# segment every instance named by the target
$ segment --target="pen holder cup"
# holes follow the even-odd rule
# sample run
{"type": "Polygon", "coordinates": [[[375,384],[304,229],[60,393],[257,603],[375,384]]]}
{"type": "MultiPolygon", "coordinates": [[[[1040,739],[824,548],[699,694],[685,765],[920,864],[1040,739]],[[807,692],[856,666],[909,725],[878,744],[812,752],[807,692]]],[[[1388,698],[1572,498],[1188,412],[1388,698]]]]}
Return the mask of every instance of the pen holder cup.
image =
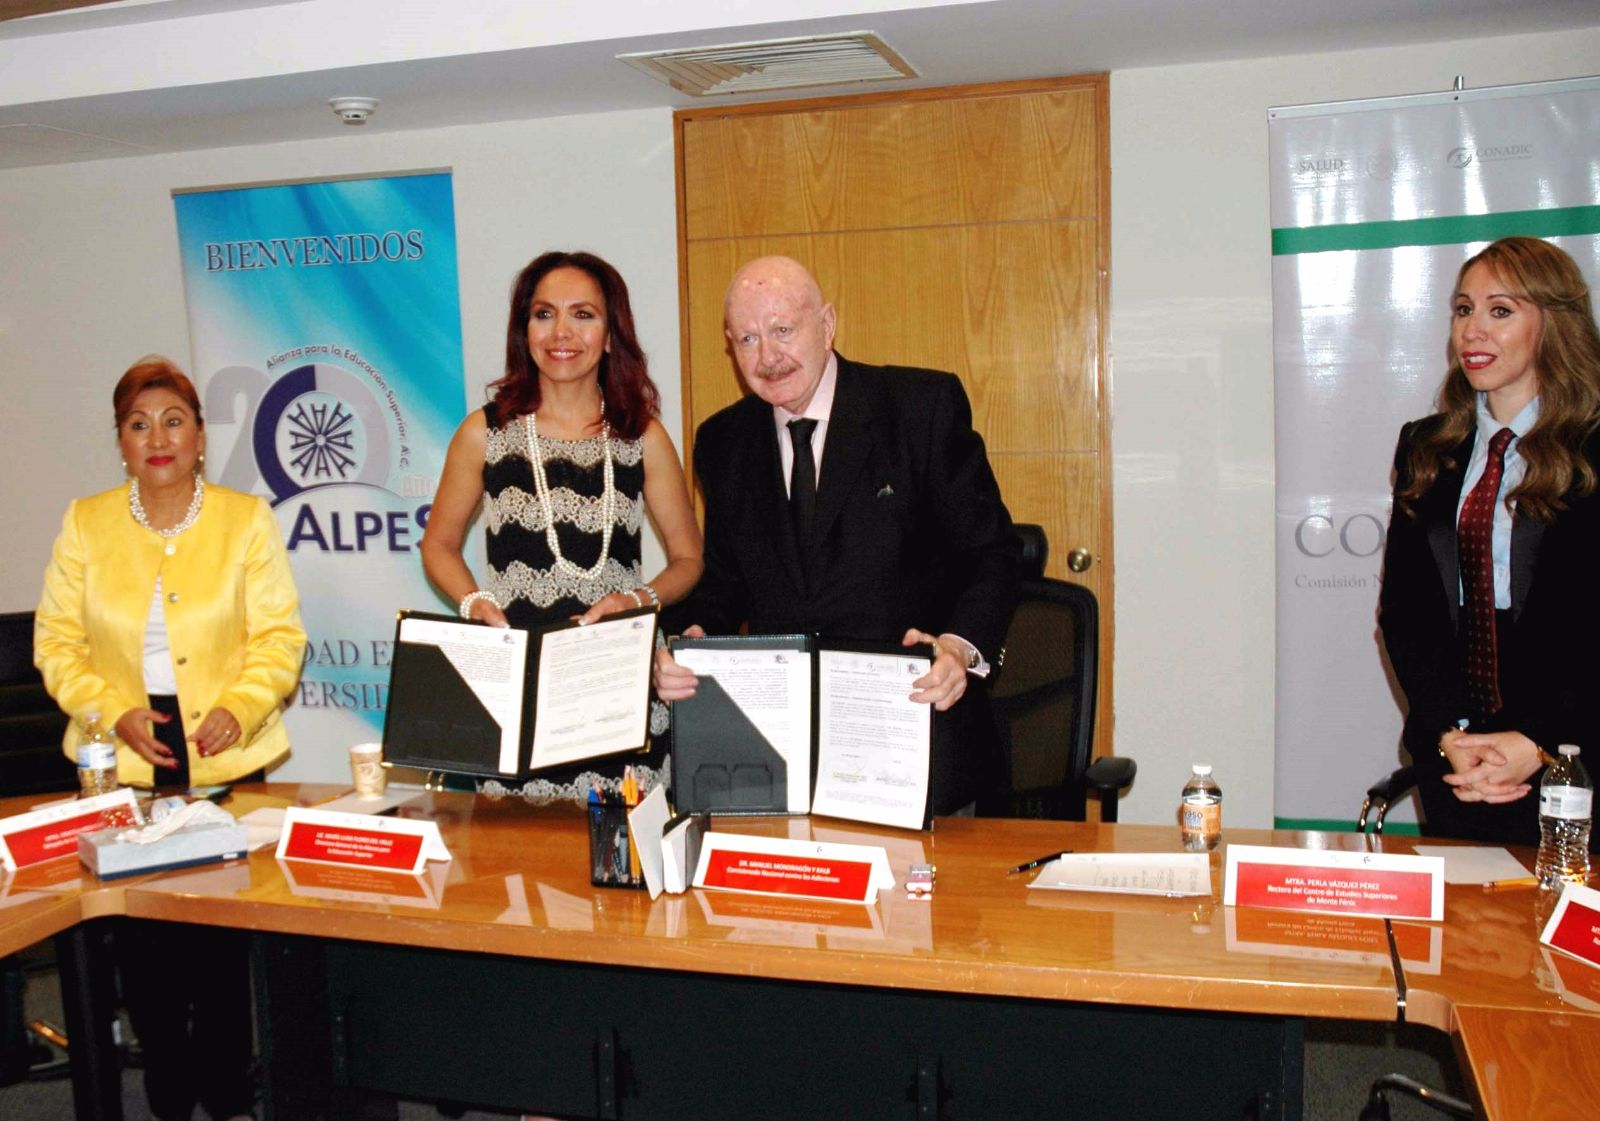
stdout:
{"type": "Polygon", "coordinates": [[[622,804],[601,804],[587,805],[591,883],[595,886],[610,887],[643,888],[645,883],[637,855],[633,850],[628,822],[628,807],[622,804]]]}

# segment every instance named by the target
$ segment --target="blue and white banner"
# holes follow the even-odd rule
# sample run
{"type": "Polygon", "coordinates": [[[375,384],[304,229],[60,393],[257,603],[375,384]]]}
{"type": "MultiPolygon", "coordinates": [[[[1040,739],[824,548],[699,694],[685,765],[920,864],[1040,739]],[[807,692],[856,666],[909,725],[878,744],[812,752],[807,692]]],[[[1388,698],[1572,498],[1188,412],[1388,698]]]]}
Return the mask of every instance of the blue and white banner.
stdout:
{"type": "MultiPolygon", "coordinates": [[[[1278,109],[1269,114],[1276,434],[1277,601],[1275,821],[1280,828],[1350,827],[1367,786],[1401,763],[1402,695],[1390,677],[1375,623],[1395,442],[1402,422],[1428,414],[1445,374],[1452,288],[1461,264],[1491,241],[1510,234],[1546,238],[1573,255],[1592,285],[1600,280],[1600,79],[1587,79],[1278,109]]],[[[1394,819],[1415,818],[1407,806],[1394,819]]]]}
{"type": "Polygon", "coordinates": [[[396,610],[435,607],[439,602],[422,573],[418,548],[448,443],[465,409],[451,176],[432,174],[174,193],[192,342],[192,369],[202,396],[208,437],[208,478],[265,497],[273,506],[290,554],[309,640],[302,681],[287,715],[294,753],[273,778],[346,781],[348,745],[377,738],[383,719],[396,610]]]}

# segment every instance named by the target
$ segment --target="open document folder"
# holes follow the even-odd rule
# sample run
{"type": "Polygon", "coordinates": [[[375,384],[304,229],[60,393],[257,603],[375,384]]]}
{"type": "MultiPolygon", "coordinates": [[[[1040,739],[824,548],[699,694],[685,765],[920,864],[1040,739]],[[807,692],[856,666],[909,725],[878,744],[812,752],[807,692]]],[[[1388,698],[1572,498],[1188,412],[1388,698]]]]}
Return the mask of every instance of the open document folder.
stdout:
{"type": "Polygon", "coordinates": [[[912,682],[926,674],[931,663],[927,648],[874,643],[819,642],[800,635],[674,639],[673,657],[700,677],[695,697],[674,703],[674,788],[680,812],[820,814],[907,828],[920,828],[926,807],[931,737],[931,706],[911,701],[912,682]]]}
{"type": "Polygon", "coordinates": [[[1085,853],[1060,856],[1045,866],[1029,887],[1062,890],[1174,896],[1210,895],[1211,891],[1210,862],[1206,853],[1085,853]]]}
{"type": "Polygon", "coordinates": [[[568,620],[533,630],[495,627],[441,615],[402,611],[398,619],[383,740],[385,762],[428,770],[516,778],[534,770],[644,748],[648,739],[649,689],[656,620],[654,608],[619,613],[583,627],[568,620]]]}

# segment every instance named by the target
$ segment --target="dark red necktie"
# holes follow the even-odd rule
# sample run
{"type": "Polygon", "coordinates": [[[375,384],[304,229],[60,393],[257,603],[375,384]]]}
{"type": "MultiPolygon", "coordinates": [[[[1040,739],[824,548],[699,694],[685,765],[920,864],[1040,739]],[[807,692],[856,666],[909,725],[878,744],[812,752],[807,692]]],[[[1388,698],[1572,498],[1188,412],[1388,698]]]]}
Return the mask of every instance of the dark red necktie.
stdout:
{"type": "Polygon", "coordinates": [[[1458,522],[1458,551],[1463,599],[1463,626],[1468,691],[1483,717],[1495,714],[1503,706],[1498,685],[1492,539],[1494,515],[1502,478],[1505,452],[1515,432],[1505,427],[1492,437],[1483,474],[1462,504],[1458,522]]]}

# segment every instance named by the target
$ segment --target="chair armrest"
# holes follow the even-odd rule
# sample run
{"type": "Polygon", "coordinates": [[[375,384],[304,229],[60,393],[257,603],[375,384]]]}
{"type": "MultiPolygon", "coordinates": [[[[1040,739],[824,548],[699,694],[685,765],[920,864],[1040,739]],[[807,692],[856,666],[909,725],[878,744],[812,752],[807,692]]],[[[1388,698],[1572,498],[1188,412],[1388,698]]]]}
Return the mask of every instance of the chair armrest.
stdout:
{"type": "Polygon", "coordinates": [[[1132,758],[1107,756],[1093,761],[1084,771],[1084,781],[1092,789],[1103,792],[1108,791],[1118,791],[1131,785],[1136,773],[1136,763],[1132,758]]]}
{"type": "Polygon", "coordinates": [[[1084,781],[1087,786],[1098,793],[1101,809],[1101,821],[1110,823],[1118,821],[1118,796],[1120,791],[1130,785],[1136,773],[1136,764],[1134,760],[1124,757],[1107,756],[1093,761],[1084,771],[1084,781]]]}
{"type": "Polygon", "coordinates": [[[1408,765],[1398,768],[1368,788],[1366,793],[1369,800],[1388,803],[1395,801],[1416,783],[1414,768],[1408,765]]]}

